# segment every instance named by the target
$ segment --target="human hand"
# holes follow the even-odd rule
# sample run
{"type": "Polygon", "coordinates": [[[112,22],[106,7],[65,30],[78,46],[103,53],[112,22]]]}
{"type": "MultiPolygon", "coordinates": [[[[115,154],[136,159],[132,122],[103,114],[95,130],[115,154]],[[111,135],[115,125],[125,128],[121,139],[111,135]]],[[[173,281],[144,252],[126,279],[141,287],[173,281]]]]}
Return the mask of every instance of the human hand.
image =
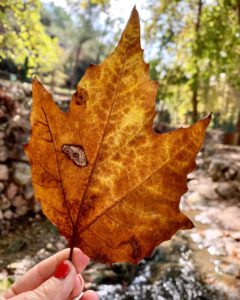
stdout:
{"type": "MultiPolygon", "coordinates": [[[[66,249],[48,258],[36,265],[31,269],[21,278],[14,283],[11,287],[3,296],[3,300],[11,299],[12,300],[70,300],[80,295],[84,288],[84,281],[80,273],[85,269],[89,262],[89,258],[82,253],[80,249],[75,248],[73,254],[72,262],[68,261],[69,255],[69,249],[66,249]]],[[[90,290],[83,293],[81,300],[99,300],[96,292],[90,290]]]]}

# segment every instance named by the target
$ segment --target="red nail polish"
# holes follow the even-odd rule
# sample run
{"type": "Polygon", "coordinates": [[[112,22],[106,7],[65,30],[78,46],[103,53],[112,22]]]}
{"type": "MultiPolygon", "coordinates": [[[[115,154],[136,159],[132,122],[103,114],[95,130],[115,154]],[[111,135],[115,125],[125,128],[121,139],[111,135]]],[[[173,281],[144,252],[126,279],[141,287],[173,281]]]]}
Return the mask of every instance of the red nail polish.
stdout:
{"type": "Polygon", "coordinates": [[[60,279],[64,279],[68,274],[70,270],[69,266],[66,261],[64,261],[60,263],[57,268],[54,274],[55,277],[60,279]]]}

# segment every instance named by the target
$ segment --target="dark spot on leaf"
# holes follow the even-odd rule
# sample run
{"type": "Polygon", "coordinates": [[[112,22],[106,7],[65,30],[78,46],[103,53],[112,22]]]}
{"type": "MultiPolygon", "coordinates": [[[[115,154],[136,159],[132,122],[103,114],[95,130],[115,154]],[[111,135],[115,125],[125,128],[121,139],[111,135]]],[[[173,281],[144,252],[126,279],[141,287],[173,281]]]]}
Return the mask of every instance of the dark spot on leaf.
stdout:
{"type": "Polygon", "coordinates": [[[97,198],[97,196],[95,195],[93,195],[90,197],[92,201],[95,201],[97,198]]]}
{"type": "Polygon", "coordinates": [[[62,152],[66,154],[75,164],[82,167],[87,166],[88,162],[86,156],[83,146],[79,145],[68,144],[64,144],[61,148],[62,152]]]}
{"type": "Polygon", "coordinates": [[[132,254],[133,255],[131,255],[134,260],[139,259],[137,258],[141,257],[141,247],[136,237],[133,235],[130,240],[130,243],[133,249],[132,254]]]}
{"type": "Polygon", "coordinates": [[[80,87],[76,93],[75,94],[75,101],[76,105],[86,105],[86,101],[87,103],[89,96],[88,98],[88,94],[87,90],[84,90],[86,89],[80,87]]]}

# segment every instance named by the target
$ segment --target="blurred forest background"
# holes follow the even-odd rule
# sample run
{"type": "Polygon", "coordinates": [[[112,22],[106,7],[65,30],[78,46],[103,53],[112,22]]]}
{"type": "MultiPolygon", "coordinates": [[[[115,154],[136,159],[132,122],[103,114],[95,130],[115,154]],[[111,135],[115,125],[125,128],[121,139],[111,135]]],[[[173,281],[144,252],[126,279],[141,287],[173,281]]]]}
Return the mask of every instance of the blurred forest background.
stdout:
{"type": "Polygon", "coordinates": [[[114,49],[135,3],[140,14],[142,41],[145,60],[150,66],[150,77],[159,83],[155,110],[154,129],[159,133],[182,126],[189,125],[212,111],[212,119],[204,145],[196,158],[197,169],[187,177],[189,191],[182,197],[180,208],[194,223],[197,228],[176,233],[173,238],[157,247],[152,256],[141,261],[138,265],[122,264],[104,265],[91,262],[84,274],[87,288],[97,289],[101,300],[201,300],[240,300],[240,114],[240,0],[78,0],[0,0],[0,296],[17,279],[35,264],[67,246],[66,241],[47,220],[34,196],[29,163],[22,147],[28,141],[30,133],[29,117],[32,103],[31,80],[36,75],[53,95],[56,102],[63,110],[67,109],[71,96],[89,64],[99,64],[114,49]]]}
{"type": "MultiPolygon", "coordinates": [[[[158,105],[157,109],[162,112],[162,118],[169,123],[189,123],[210,112],[214,112],[213,127],[219,127],[228,132],[240,132],[240,79],[239,75],[240,35],[240,0],[166,0],[159,1],[148,0],[139,2],[140,17],[142,18],[142,37],[145,50],[145,60],[150,63],[151,78],[159,81],[159,90],[157,100],[158,105]]],[[[28,1],[16,0],[1,0],[0,5],[0,71],[1,76],[8,76],[24,81],[31,81],[32,76],[36,75],[40,77],[43,82],[55,86],[74,89],[90,63],[100,63],[114,47],[126,20],[118,13],[111,14],[117,1],[103,0],[86,0],[82,1],[72,0],[63,1],[64,5],[58,5],[59,1],[54,2],[35,0],[28,1]]],[[[125,2],[124,9],[130,14],[131,8],[131,2],[125,2]]]]}

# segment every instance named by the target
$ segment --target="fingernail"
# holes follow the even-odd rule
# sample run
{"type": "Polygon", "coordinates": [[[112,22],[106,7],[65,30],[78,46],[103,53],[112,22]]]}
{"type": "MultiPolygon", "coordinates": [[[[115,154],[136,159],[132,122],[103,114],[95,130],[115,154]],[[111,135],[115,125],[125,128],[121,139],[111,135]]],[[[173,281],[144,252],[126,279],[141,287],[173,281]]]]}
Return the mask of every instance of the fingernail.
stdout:
{"type": "Polygon", "coordinates": [[[57,268],[54,274],[55,277],[60,279],[64,279],[68,274],[70,270],[68,263],[65,261],[64,261],[60,263],[57,268]]]}

